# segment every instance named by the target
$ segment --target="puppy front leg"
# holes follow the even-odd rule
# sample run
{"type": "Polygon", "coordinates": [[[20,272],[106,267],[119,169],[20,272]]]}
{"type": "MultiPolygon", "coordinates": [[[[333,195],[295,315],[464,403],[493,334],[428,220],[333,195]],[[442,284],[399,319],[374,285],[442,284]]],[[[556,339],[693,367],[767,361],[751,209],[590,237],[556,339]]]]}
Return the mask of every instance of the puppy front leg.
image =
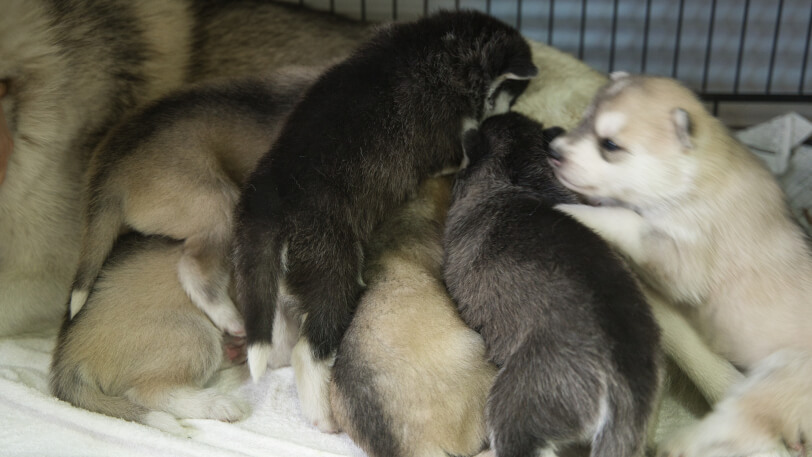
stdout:
{"type": "Polygon", "coordinates": [[[597,233],[637,264],[644,264],[647,260],[647,256],[643,241],[643,234],[647,227],[645,220],[639,215],[633,211],[622,207],[595,207],[578,204],[559,204],[554,208],[571,216],[597,233]]]}
{"type": "Polygon", "coordinates": [[[685,317],[681,314],[661,296],[645,284],[641,284],[641,289],[651,307],[655,317],[662,330],[662,345],[664,350],[693,382],[703,395],[710,405],[714,405],[724,397],[732,386],[742,381],[745,377],[730,362],[711,350],[685,317]]]}

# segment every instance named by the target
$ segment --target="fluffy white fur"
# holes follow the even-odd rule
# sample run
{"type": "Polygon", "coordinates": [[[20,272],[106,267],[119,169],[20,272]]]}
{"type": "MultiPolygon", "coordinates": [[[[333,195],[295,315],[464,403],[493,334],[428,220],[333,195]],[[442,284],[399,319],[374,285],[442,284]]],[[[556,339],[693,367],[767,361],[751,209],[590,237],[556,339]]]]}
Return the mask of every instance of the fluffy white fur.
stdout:
{"type": "Polygon", "coordinates": [[[317,360],[314,356],[310,345],[304,337],[293,347],[291,361],[294,371],[300,404],[304,417],[323,432],[334,433],[338,431],[332,416],[329,395],[329,385],[331,368],[335,360],[334,356],[323,360],[317,360]]]}

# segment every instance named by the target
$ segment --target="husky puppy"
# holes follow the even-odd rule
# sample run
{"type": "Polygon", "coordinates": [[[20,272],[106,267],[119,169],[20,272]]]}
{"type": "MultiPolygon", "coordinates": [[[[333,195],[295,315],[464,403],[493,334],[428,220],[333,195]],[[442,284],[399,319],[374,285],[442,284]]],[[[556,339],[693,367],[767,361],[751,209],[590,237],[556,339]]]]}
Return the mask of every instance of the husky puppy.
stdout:
{"type": "Polygon", "coordinates": [[[217,327],[234,335],[244,335],[243,322],[228,294],[229,268],[226,264],[232,236],[232,214],[242,185],[262,154],[269,149],[282,126],[285,117],[318,74],[313,70],[292,69],[264,79],[244,79],[203,85],[175,93],[145,107],[113,130],[94,153],[89,165],[86,210],[80,260],[70,304],[71,318],[80,310],[117,236],[127,229],[150,235],[161,235],[184,241],[183,252],[178,267],[180,282],[193,301],[210,317],[217,327]]]}
{"type": "MultiPolygon", "coordinates": [[[[50,387],[55,396],[76,406],[100,413],[146,424],[176,434],[188,434],[177,419],[190,418],[236,421],[244,418],[248,412],[247,403],[222,389],[240,382],[239,369],[218,373],[221,368],[241,361],[239,344],[229,343],[201,310],[197,309],[180,286],[174,272],[184,250],[182,243],[160,238],[146,238],[130,235],[123,238],[106,264],[84,308],[74,319],[66,319],[60,332],[51,367],[50,387]]],[[[248,372],[242,370],[244,379],[248,372]]]]}
{"type": "Polygon", "coordinates": [[[810,362],[812,351],[812,252],[801,228],[792,220],[780,188],[765,167],[712,116],[690,90],[670,79],[617,74],[599,93],[579,126],[553,143],[556,175],[565,186],[604,206],[564,205],[560,208],[599,233],[628,258],[648,283],[681,309],[713,350],[748,372],[748,377],[699,425],[664,446],[664,454],[688,456],[744,455],[783,448],[782,440],[796,450],[812,437],[812,367],[810,362]]]}
{"type": "Polygon", "coordinates": [[[424,181],[417,196],[375,230],[370,243],[365,279],[369,286],[364,292],[352,321],[338,350],[331,381],[331,402],[336,424],[372,457],[472,455],[480,451],[486,441],[484,411],[486,398],[496,372],[495,367],[486,361],[484,344],[480,336],[462,322],[442,282],[442,229],[449,202],[451,183],[450,178],[433,178],[424,181]]]}
{"type": "Polygon", "coordinates": [[[293,295],[302,306],[302,338],[293,351],[293,364],[304,415],[322,430],[333,430],[328,397],[329,369],[363,287],[361,276],[364,255],[370,231],[416,190],[420,179],[460,165],[464,158],[458,139],[464,123],[475,123],[490,113],[505,110],[538,71],[532,63],[529,46],[515,29],[484,14],[472,12],[444,12],[410,23],[395,24],[383,29],[344,61],[324,73],[295,108],[274,147],[262,158],[243,191],[238,208],[234,258],[237,297],[246,318],[250,370],[255,380],[264,372],[272,343],[272,324],[279,292],[293,295]]]}
{"type": "Polygon", "coordinates": [[[0,147],[0,163],[7,161],[5,178],[0,185],[0,311],[0,336],[56,325],[63,313],[79,258],[82,208],[82,178],[90,153],[110,127],[132,109],[184,84],[219,77],[262,74],[283,64],[321,65],[346,54],[370,33],[367,25],[292,6],[253,0],[219,1],[197,0],[3,0],[0,18],[0,85],[8,89],[0,99],[0,107],[7,124],[0,123],[0,138],[12,138],[14,149],[9,157],[8,146],[0,147]]]}
{"type": "Polygon", "coordinates": [[[464,143],[471,165],[457,177],[445,232],[445,280],[465,322],[483,335],[490,359],[500,368],[489,397],[486,416],[493,450],[498,457],[554,455],[560,445],[577,442],[592,442],[592,456],[614,457],[643,455],[648,421],[658,392],[659,330],[635,280],[622,261],[595,233],[554,208],[555,204],[575,202],[575,196],[556,181],[546,160],[548,142],[562,130],[556,128],[543,130],[541,125],[519,114],[511,113],[485,120],[479,129],[465,133],[464,143]]]}

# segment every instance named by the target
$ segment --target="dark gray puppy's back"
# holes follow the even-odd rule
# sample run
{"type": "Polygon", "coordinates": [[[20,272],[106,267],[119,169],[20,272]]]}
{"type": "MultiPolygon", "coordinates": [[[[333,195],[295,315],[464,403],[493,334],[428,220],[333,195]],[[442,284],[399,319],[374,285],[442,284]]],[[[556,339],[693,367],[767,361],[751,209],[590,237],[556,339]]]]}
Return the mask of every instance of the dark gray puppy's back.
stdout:
{"type": "MultiPolygon", "coordinates": [[[[541,127],[520,115],[511,113],[484,122],[479,138],[466,136],[466,150],[473,164],[458,177],[445,235],[446,259],[444,270],[446,282],[464,320],[483,335],[492,361],[502,368],[489,400],[489,427],[496,430],[497,441],[510,441],[504,455],[528,455],[529,450],[544,447],[569,434],[593,427],[604,401],[612,402],[609,408],[639,434],[648,419],[658,379],[658,329],[636,283],[623,262],[598,235],[553,207],[559,203],[573,203],[574,197],[556,181],[546,162],[547,139],[540,136],[541,127]],[[546,415],[519,425],[513,418],[523,411],[535,417],[542,408],[546,415]],[[521,431],[538,427],[533,433],[521,431]]],[[[606,455],[632,455],[610,443],[603,446],[606,455]]]]}

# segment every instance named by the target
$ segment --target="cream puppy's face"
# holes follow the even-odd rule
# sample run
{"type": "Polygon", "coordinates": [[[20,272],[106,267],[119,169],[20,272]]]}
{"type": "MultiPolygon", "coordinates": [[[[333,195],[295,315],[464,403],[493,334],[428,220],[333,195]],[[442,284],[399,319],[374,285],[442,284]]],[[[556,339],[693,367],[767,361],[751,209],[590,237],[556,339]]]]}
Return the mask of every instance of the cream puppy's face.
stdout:
{"type": "Polygon", "coordinates": [[[674,93],[668,93],[668,83],[661,87],[663,82],[622,75],[616,78],[601,90],[577,127],[556,139],[552,144],[551,162],[558,178],[565,186],[586,197],[592,203],[612,203],[637,208],[643,208],[678,198],[689,189],[695,175],[696,159],[692,154],[691,123],[687,112],[674,103],[674,93]]]}

